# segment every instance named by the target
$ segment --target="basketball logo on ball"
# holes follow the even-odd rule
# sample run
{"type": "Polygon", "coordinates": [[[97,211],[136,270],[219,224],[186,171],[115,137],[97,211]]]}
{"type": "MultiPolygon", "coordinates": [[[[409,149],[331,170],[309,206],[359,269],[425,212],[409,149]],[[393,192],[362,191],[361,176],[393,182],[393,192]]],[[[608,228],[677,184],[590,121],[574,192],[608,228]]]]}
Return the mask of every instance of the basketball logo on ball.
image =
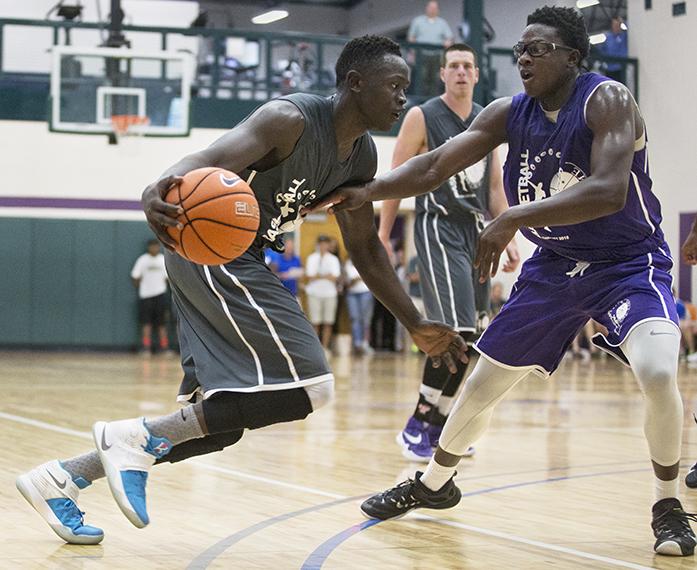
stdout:
{"type": "Polygon", "coordinates": [[[217,167],[207,167],[194,170],[184,175],[182,183],[170,189],[165,198],[167,202],[180,206],[183,210],[178,219],[183,228],[169,227],[167,231],[178,244],[175,251],[183,257],[195,263],[206,265],[217,265],[226,263],[238,257],[247,250],[254,240],[259,227],[259,207],[253,192],[249,185],[234,173],[217,167]]]}

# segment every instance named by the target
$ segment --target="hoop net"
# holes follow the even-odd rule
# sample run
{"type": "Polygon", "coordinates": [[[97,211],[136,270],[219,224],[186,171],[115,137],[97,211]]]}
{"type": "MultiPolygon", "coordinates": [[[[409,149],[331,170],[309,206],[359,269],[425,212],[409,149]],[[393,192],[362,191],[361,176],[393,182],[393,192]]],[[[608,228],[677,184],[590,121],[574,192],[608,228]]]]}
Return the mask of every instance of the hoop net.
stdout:
{"type": "Polygon", "coordinates": [[[150,120],[147,116],[143,116],[126,114],[127,115],[112,115],[111,120],[113,132],[119,137],[124,136],[130,136],[142,134],[142,130],[137,127],[150,125],[150,120]]]}

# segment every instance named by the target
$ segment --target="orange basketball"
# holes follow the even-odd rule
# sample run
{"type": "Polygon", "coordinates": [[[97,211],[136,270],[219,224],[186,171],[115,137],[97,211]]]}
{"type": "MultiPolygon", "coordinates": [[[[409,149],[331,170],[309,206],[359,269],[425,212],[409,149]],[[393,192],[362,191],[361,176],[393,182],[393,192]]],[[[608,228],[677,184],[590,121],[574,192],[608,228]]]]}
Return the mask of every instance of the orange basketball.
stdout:
{"type": "Polygon", "coordinates": [[[177,252],[186,259],[199,264],[208,265],[224,264],[236,258],[246,251],[254,240],[259,226],[259,208],[254,193],[246,182],[232,172],[217,167],[207,167],[194,170],[186,174],[178,187],[173,187],[164,198],[167,202],[181,206],[184,211],[179,217],[183,229],[169,227],[168,232],[178,243],[177,252]]]}

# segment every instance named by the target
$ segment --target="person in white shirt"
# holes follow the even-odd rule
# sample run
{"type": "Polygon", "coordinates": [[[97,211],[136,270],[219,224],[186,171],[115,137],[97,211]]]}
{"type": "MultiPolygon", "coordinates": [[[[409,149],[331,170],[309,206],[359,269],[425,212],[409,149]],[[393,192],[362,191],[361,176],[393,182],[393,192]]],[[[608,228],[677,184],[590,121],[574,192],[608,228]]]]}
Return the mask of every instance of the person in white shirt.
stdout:
{"type": "Polygon", "coordinates": [[[338,257],[330,253],[331,240],[328,236],[320,235],[317,241],[317,250],[308,257],[306,263],[306,273],[307,282],[305,290],[307,299],[309,321],[315,326],[318,335],[324,348],[329,351],[333,325],[335,320],[337,305],[337,282],[341,274],[341,265],[338,257]]]}
{"type": "Polygon", "coordinates": [[[152,336],[153,328],[157,328],[159,339],[159,349],[164,352],[169,350],[169,343],[166,325],[168,309],[167,294],[167,277],[164,256],[161,252],[159,242],[154,239],[148,241],[147,248],[147,253],[142,254],[136,261],[131,272],[132,281],[138,290],[139,302],[139,320],[142,328],[141,347],[141,352],[149,355],[152,351],[152,336]]]}
{"type": "Polygon", "coordinates": [[[372,294],[360,276],[357,270],[350,259],[345,262],[344,269],[345,277],[347,285],[346,296],[347,305],[351,322],[352,344],[354,354],[361,355],[372,351],[367,340],[367,335],[370,325],[373,311],[374,299],[372,294]]]}

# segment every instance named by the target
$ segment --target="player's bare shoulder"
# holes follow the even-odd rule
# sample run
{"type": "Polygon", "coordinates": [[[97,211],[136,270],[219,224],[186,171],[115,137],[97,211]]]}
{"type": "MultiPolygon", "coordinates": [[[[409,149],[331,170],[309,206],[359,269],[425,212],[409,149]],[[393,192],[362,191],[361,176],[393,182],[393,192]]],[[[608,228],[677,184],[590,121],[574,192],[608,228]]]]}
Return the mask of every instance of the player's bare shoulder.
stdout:
{"type": "MultiPolygon", "coordinates": [[[[633,119],[638,126],[642,124],[641,115],[632,94],[626,86],[616,81],[608,81],[600,84],[588,98],[586,103],[585,114],[586,123],[592,130],[605,127],[610,122],[621,120],[633,119]]],[[[642,132],[640,127],[637,132],[642,132]]]]}

